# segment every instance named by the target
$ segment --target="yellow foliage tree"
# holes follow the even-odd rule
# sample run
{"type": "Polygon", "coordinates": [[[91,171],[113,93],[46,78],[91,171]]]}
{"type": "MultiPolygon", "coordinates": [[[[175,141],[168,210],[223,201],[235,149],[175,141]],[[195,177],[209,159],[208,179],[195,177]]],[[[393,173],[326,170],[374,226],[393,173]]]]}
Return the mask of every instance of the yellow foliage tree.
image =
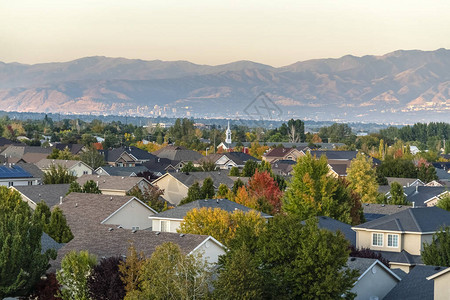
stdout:
{"type": "Polygon", "coordinates": [[[353,191],[357,193],[361,198],[361,203],[376,203],[376,199],[378,194],[378,184],[376,178],[376,173],[373,167],[372,159],[361,153],[358,153],[356,158],[352,161],[350,167],[347,172],[347,178],[353,191]]]}

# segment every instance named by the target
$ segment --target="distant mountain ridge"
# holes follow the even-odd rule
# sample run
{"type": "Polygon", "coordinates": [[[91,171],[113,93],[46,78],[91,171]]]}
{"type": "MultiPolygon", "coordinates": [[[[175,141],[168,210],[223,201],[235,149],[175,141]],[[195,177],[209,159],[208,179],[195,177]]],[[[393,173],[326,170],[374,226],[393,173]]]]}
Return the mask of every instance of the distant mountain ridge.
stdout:
{"type": "Polygon", "coordinates": [[[278,68],[249,61],[241,61],[216,66],[200,65],[185,61],[166,62],[158,60],[148,61],[133,59],[100,57],[87,57],[68,62],[28,65],[16,63],[0,63],[0,109],[14,111],[58,112],[149,115],[152,111],[156,116],[155,106],[165,107],[160,113],[214,116],[245,117],[243,110],[260,92],[264,92],[282,110],[284,119],[295,115],[303,118],[385,121],[409,118],[433,121],[450,118],[450,50],[439,49],[434,51],[400,50],[381,56],[365,56],[359,57],[348,55],[335,59],[318,59],[299,62],[278,68]]]}

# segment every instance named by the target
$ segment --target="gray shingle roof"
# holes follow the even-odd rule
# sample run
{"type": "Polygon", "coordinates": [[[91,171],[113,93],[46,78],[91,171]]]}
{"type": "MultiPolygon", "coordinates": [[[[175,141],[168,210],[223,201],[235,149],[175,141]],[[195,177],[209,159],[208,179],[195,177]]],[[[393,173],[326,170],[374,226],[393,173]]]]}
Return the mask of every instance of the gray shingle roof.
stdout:
{"type": "Polygon", "coordinates": [[[438,196],[443,193],[446,189],[446,187],[442,186],[438,187],[432,186],[411,186],[413,187],[408,187],[404,188],[404,192],[408,195],[406,197],[409,202],[414,202],[416,207],[417,206],[426,206],[425,200],[426,201],[431,199],[434,197],[438,196]]]}
{"type": "Polygon", "coordinates": [[[312,156],[316,156],[318,158],[322,156],[322,155],[326,155],[327,159],[334,160],[351,160],[355,158],[358,152],[356,151],[323,151],[320,150],[316,151],[310,151],[310,152],[312,156]]]}
{"type": "Polygon", "coordinates": [[[27,197],[37,204],[38,203],[43,200],[50,208],[54,206],[59,204],[60,200],[60,197],[64,197],[69,190],[70,184],[53,184],[49,185],[43,185],[21,186],[14,186],[19,192],[27,197]]]}
{"type": "Polygon", "coordinates": [[[41,253],[45,253],[47,250],[52,249],[56,250],[57,251],[62,247],[63,247],[64,244],[57,243],[57,242],[48,235],[45,233],[43,233],[41,237],[41,253]]]}
{"type": "Polygon", "coordinates": [[[155,155],[161,158],[165,158],[169,159],[173,161],[184,161],[182,162],[191,161],[196,161],[204,157],[203,155],[196,151],[187,149],[183,147],[179,146],[172,146],[170,145],[165,147],[154,152],[152,153],[155,155]]]}
{"type": "Polygon", "coordinates": [[[442,226],[450,225],[450,212],[436,207],[418,208],[411,208],[389,215],[377,219],[360,225],[354,226],[354,228],[382,230],[418,232],[435,232],[442,226]]]}
{"type": "Polygon", "coordinates": [[[217,153],[211,154],[206,157],[203,157],[196,161],[196,163],[201,164],[202,162],[209,161],[215,162],[224,156],[236,163],[238,165],[244,165],[246,161],[251,160],[256,161],[260,161],[258,159],[246,153],[240,152],[227,152],[223,153],[217,153]]]}
{"type": "Polygon", "coordinates": [[[350,225],[347,224],[334,219],[329,217],[321,216],[317,217],[318,221],[318,227],[320,228],[327,229],[334,232],[338,231],[338,230],[342,232],[347,240],[352,244],[350,245],[356,245],[356,232],[352,230],[350,225]]]}
{"type": "Polygon", "coordinates": [[[132,155],[133,156],[138,160],[147,161],[145,160],[150,160],[155,158],[155,155],[134,146],[130,146],[128,147],[122,147],[109,150],[104,150],[100,151],[104,156],[106,161],[109,162],[114,162],[125,152],[132,155]]]}
{"type": "Polygon", "coordinates": [[[129,176],[133,173],[137,175],[139,173],[149,171],[145,166],[125,167],[105,166],[101,167],[100,167],[96,170],[95,170],[97,174],[103,175],[116,176],[129,176]],[[101,174],[99,171],[102,170],[101,174]]]}
{"type": "Polygon", "coordinates": [[[444,181],[450,181],[450,172],[449,174],[448,170],[440,169],[441,168],[436,168],[436,173],[439,179],[439,180],[444,181]]]}
{"type": "Polygon", "coordinates": [[[384,299],[385,300],[395,300],[402,299],[415,300],[434,299],[434,282],[431,280],[427,280],[426,277],[430,276],[443,270],[443,268],[438,268],[433,266],[429,266],[417,265],[388,293],[384,299]]]}
{"type": "Polygon", "coordinates": [[[351,269],[359,271],[359,274],[362,275],[376,260],[377,259],[365,258],[349,257],[347,261],[347,267],[351,269]]]}
{"type": "MultiPolygon", "coordinates": [[[[209,177],[213,180],[215,188],[218,188],[220,184],[225,184],[230,188],[233,186],[234,182],[237,178],[235,179],[229,176],[227,170],[207,172],[190,172],[186,173],[182,172],[176,172],[170,173],[171,175],[184,184],[189,187],[196,182],[199,182],[201,185],[205,179],[209,177]]],[[[245,184],[244,178],[241,178],[244,182],[245,184]]]]}
{"type": "MultiPolygon", "coordinates": [[[[182,219],[186,216],[187,212],[193,209],[208,208],[219,208],[228,212],[232,212],[238,210],[245,212],[251,211],[252,209],[227,199],[206,199],[202,200],[197,200],[165,211],[154,215],[149,218],[157,218],[182,219]]],[[[266,218],[271,217],[270,215],[260,212],[262,217],[266,218]]]]}
{"type": "Polygon", "coordinates": [[[366,203],[362,205],[363,209],[363,210],[366,221],[367,222],[377,219],[386,215],[390,215],[407,209],[411,208],[410,206],[394,205],[366,203]]]}
{"type": "MultiPolygon", "coordinates": [[[[41,169],[48,169],[53,165],[60,165],[68,169],[69,169],[78,164],[85,164],[79,160],[70,160],[50,159],[43,159],[36,163],[36,165],[41,169]]],[[[90,167],[86,165],[86,166],[90,168],[90,167]]]]}
{"type": "Polygon", "coordinates": [[[141,177],[135,177],[115,176],[111,176],[89,175],[83,175],[76,180],[80,185],[84,185],[88,180],[92,180],[97,183],[100,190],[114,190],[123,191],[127,192],[137,185],[140,181],[145,179],[141,177]]]}
{"type": "Polygon", "coordinates": [[[44,174],[35,164],[31,163],[18,163],[17,165],[21,167],[26,171],[36,178],[43,178],[44,174]]]}
{"type": "Polygon", "coordinates": [[[413,255],[408,252],[404,250],[400,251],[402,252],[381,251],[373,251],[380,254],[386,259],[391,262],[401,263],[406,264],[413,265],[422,264],[421,256],[419,255],[413,255]]]}
{"type": "Polygon", "coordinates": [[[418,183],[420,185],[424,185],[424,183],[418,179],[416,178],[404,178],[390,177],[386,177],[389,186],[394,182],[400,183],[399,184],[403,187],[407,187],[414,183],[418,183]]]}

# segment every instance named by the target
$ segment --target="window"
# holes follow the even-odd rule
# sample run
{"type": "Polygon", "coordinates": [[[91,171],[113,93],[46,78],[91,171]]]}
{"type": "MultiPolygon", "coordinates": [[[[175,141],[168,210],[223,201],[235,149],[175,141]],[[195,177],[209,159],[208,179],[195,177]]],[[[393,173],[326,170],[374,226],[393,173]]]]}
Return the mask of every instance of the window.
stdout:
{"type": "Polygon", "coordinates": [[[169,221],[162,221],[161,219],[160,223],[161,221],[161,232],[168,232],[169,230],[169,221]]]}
{"type": "Polygon", "coordinates": [[[14,186],[14,182],[9,182],[8,185],[9,187],[14,186]]]}
{"type": "Polygon", "coordinates": [[[88,174],[88,171],[83,171],[84,176],[85,175],[88,174]]]}
{"type": "Polygon", "coordinates": [[[398,246],[398,235],[396,234],[388,234],[388,247],[393,247],[397,248],[398,246]]]}
{"type": "Polygon", "coordinates": [[[141,228],[138,226],[132,226],[132,230],[138,230],[141,228]]]}
{"type": "Polygon", "coordinates": [[[373,233],[372,236],[372,246],[377,246],[382,247],[383,245],[383,234],[381,233],[373,233]]]}

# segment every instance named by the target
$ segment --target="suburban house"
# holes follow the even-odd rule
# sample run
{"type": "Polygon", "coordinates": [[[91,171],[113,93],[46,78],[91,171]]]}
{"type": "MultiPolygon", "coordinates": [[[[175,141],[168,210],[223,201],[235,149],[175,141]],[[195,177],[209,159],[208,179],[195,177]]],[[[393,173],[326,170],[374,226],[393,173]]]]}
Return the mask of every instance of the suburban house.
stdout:
{"type": "Polygon", "coordinates": [[[351,291],[356,294],[355,300],[379,299],[383,299],[402,279],[395,273],[378,260],[377,259],[363,258],[349,257],[347,263],[347,267],[350,269],[357,270],[360,275],[357,279],[351,291]]]}
{"type": "Polygon", "coordinates": [[[211,154],[206,157],[202,157],[202,158],[194,162],[194,166],[199,167],[206,162],[213,162],[219,170],[220,169],[227,170],[233,168],[231,167],[243,168],[246,162],[250,160],[260,162],[259,160],[252,156],[243,152],[226,152],[224,153],[217,153],[211,154]]]}
{"type": "MultiPolygon", "coordinates": [[[[218,208],[224,210],[228,212],[233,212],[237,210],[245,212],[251,211],[252,209],[227,199],[205,199],[203,200],[198,200],[182,205],[176,207],[154,215],[149,216],[149,218],[152,222],[152,230],[162,232],[177,232],[177,229],[179,229],[181,223],[188,212],[194,209],[209,208],[213,209],[218,208]]],[[[261,216],[265,218],[271,218],[271,216],[267,214],[260,212],[261,216]]]]}
{"type": "Polygon", "coordinates": [[[424,186],[425,184],[420,179],[412,178],[404,178],[390,177],[386,177],[389,186],[394,182],[395,182],[399,183],[402,187],[419,186],[424,186]]]}
{"type": "MultiPolygon", "coordinates": [[[[415,206],[420,207],[418,206],[424,207],[429,206],[427,207],[435,206],[439,200],[449,193],[445,186],[411,186],[404,188],[404,193],[407,200],[415,206]]],[[[390,196],[390,192],[386,194],[389,199],[390,196]]]]}
{"type": "Polygon", "coordinates": [[[334,177],[337,178],[342,177],[346,177],[347,175],[347,170],[350,166],[351,162],[351,160],[333,160],[329,159],[328,162],[328,166],[330,170],[329,175],[334,177]]]}
{"type": "Polygon", "coordinates": [[[86,149],[86,148],[84,145],[80,144],[70,144],[58,143],[54,145],[54,148],[59,149],[57,150],[63,151],[66,149],[67,149],[74,155],[79,155],[83,153],[86,149]]]}
{"type": "Polygon", "coordinates": [[[430,281],[434,281],[434,300],[448,300],[448,296],[450,295],[450,267],[449,267],[439,272],[426,278],[426,279],[430,281]]]}
{"type": "Polygon", "coordinates": [[[196,151],[187,149],[187,148],[180,146],[169,145],[156,151],[152,152],[152,154],[160,158],[164,158],[168,159],[172,161],[172,165],[177,169],[181,169],[187,162],[193,162],[198,160],[205,156],[196,151]]]}
{"type": "Polygon", "coordinates": [[[5,186],[9,187],[14,186],[35,185],[40,184],[41,178],[37,178],[28,172],[24,170],[21,166],[15,165],[9,164],[11,165],[0,165],[0,186],[5,186]]]}
{"type": "Polygon", "coordinates": [[[2,151],[0,155],[6,158],[22,158],[25,154],[30,153],[39,153],[43,154],[50,155],[52,151],[52,148],[45,148],[38,146],[15,145],[14,145],[10,145],[2,151]]]}
{"type": "Polygon", "coordinates": [[[295,166],[297,162],[293,160],[279,160],[271,163],[272,172],[276,175],[286,176],[290,176],[293,170],[294,164],[295,166]]]}
{"type": "MultiPolygon", "coordinates": [[[[218,189],[220,184],[224,184],[231,188],[238,177],[232,177],[228,176],[228,171],[214,171],[210,172],[175,172],[167,173],[152,182],[152,184],[158,186],[162,190],[164,190],[162,197],[172,205],[178,205],[187,195],[189,187],[196,182],[197,182],[201,185],[206,178],[210,177],[213,181],[215,189],[218,189]]],[[[240,178],[245,183],[249,178],[240,178]]]]}
{"type": "Polygon", "coordinates": [[[369,248],[380,253],[384,257],[390,261],[391,268],[399,268],[407,272],[416,265],[421,263],[421,252],[423,249],[423,243],[430,243],[432,240],[432,235],[443,226],[450,225],[450,212],[436,207],[432,207],[418,208],[411,208],[389,215],[352,227],[356,232],[356,244],[357,248],[369,248]]]}
{"type": "MultiPolygon", "coordinates": [[[[260,145],[265,145],[272,149],[277,147],[281,144],[283,147],[290,148],[296,148],[300,150],[307,151],[313,149],[332,150],[345,145],[346,144],[340,143],[317,143],[313,145],[303,142],[304,143],[276,142],[265,142],[260,145]]],[[[251,142],[243,142],[239,143],[235,142],[229,143],[225,143],[221,142],[216,148],[219,150],[221,147],[223,151],[232,151],[241,145],[242,145],[244,153],[245,151],[246,153],[251,146],[251,142]]]]}
{"type": "Polygon", "coordinates": [[[74,176],[79,177],[83,175],[89,175],[93,174],[93,170],[90,166],[83,162],[78,160],[69,160],[47,159],[43,159],[36,163],[36,166],[46,173],[50,171],[52,166],[61,166],[68,169],[69,174],[74,176]]]}
{"type": "Polygon", "coordinates": [[[354,230],[353,232],[351,225],[342,222],[326,216],[318,216],[320,217],[316,217],[318,221],[318,227],[322,229],[326,229],[330,231],[335,232],[340,231],[352,246],[356,246],[356,234],[354,230]]]}
{"type": "Polygon", "coordinates": [[[70,227],[74,234],[83,230],[84,225],[88,226],[90,221],[96,224],[115,225],[120,226],[126,229],[130,229],[139,230],[148,229],[152,226],[152,222],[147,217],[157,212],[137,198],[132,196],[115,196],[98,194],[84,193],[69,193],[62,201],[59,205],[67,219],[70,227]],[[84,224],[79,222],[79,219],[86,219],[84,224]]]}
{"type": "Polygon", "coordinates": [[[281,160],[286,160],[297,161],[298,158],[305,155],[305,153],[303,150],[299,150],[296,148],[287,148],[281,147],[283,148],[275,148],[269,151],[262,156],[262,160],[272,163],[281,160]]]}
{"type": "Polygon", "coordinates": [[[99,153],[103,155],[106,161],[109,165],[121,167],[133,167],[137,165],[141,165],[146,162],[155,158],[153,154],[141,149],[134,146],[130,146],[128,147],[122,147],[109,150],[100,150],[99,153]]]}
{"type": "Polygon", "coordinates": [[[10,158],[8,159],[12,162],[19,163],[30,163],[35,164],[41,160],[44,159],[46,159],[48,155],[47,153],[36,153],[28,152],[30,153],[26,153],[20,158],[10,158]]]}
{"type": "Polygon", "coordinates": [[[137,176],[137,174],[146,172],[150,171],[144,166],[126,167],[117,167],[110,165],[108,166],[103,166],[96,169],[95,172],[97,175],[104,176],[118,176],[133,177],[137,176]]]}
{"type": "Polygon", "coordinates": [[[39,202],[44,201],[47,205],[50,208],[61,203],[63,199],[66,195],[69,190],[70,184],[52,184],[50,185],[22,186],[16,186],[10,188],[17,190],[20,194],[23,201],[27,202],[30,207],[34,210],[39,202]]]}
{"type": "Polygon", "coordinates": [[[30,174],[35,178],[38,178],[38,184],[41,184],[41,182],[44,176],[44,172],[38,168],[35,164],[31,163],[22,163],[20,162],[15,165],[22,167],[21,168],[30,174]]]}
{"type": "Polygon", "coordinates": [[[134,188],[136,187],[143,191],[149,189],[151,185],[149,181],[142,177],[111,176],[89,175],[83,175],[76,180],[82,187],[87,181],[91,180],[95,182],[102,193],[106,195],[120,195],[124,196],[134,188]]]}
{"type": "Polygon", "coordinates": [[[170,159],[165,158],[155,157],[155,159],[144,163],[143,166],[144,166],[152,173],[155,178],[155,179],[160,177],[166,173],[169,172],[174,172],[178,169],[176,169],[177,165],[178,167],[180,162],[170,160],[170,159]]]}
{"type": "Polygon", "coordinates": [[[406,299],[410,300],[439,299],[444,299],[448,300],[448,293],[439,293],[438,297],[435,297],[435,293],[448,290],[449,285],[447,280],[442,290],[442,286],[438,284],[436,292],[435,282],[433,285],[433,280],[426,280],[442,272],[444,268],[433,266],[417,265],[407,274],[401,280],[386,296],[383,300],[391,300],[406,299]]]}
{"type": "Polygon", "coordinates": [[[411,206],[397,205],[380,204],[372,203],[365,203],[362,205],[363,209],[364,216],[367,222],[383,217],[387,215],[391,215],[404,210],[411,208],[411,206]]]}

